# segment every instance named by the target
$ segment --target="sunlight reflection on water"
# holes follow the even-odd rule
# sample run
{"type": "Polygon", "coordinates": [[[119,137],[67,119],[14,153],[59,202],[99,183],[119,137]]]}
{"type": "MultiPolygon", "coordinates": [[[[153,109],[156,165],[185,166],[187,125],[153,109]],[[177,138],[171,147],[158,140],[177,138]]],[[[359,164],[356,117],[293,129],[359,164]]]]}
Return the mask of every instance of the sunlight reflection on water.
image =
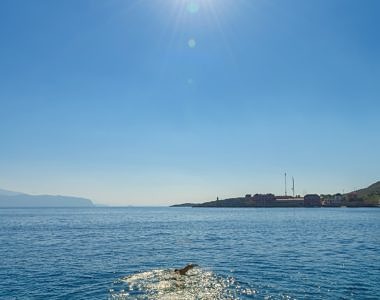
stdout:
{"type": "Polygon", "coordinates": [[[233,277],[228,277],[224,278],[217,275],[210,271],[199,268],[195,268],[183,276],[174,273],[173,270],[154,270],[135,274],[122,278],[115,282],[115,286],[110,292],[110,299],[189,299],[238,299],[240,294],[252,295],[256,293],[255,289],[245,288],[243,290],[233,277]]]}

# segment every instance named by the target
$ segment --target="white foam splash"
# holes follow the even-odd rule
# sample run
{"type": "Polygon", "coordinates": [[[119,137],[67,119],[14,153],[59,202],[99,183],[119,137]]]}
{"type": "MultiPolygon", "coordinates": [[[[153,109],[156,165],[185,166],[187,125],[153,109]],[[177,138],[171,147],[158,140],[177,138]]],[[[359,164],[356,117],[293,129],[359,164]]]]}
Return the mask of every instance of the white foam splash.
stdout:
{"type": "Polygon", "coordinates": [[[217,276],[212,272],[196,267],[183,276],[177,274],[172,270],[154,270],[135,274],[122,278],[118,282],[125,288],[118,291],[110,290],[110,299],[143,299],[164,300],[181,299],[185,300],[202,299],[208,300],[229,299],[238,299],[239,289],[233,277],[224,278],[217,276]]]}

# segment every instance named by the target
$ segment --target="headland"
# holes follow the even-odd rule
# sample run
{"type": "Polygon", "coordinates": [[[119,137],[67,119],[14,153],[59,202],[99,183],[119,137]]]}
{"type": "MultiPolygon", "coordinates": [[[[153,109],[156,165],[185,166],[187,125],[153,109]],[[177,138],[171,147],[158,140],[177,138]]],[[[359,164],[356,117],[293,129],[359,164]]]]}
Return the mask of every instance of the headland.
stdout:
{"type": "Polygon", "coordinates": [[[366,188],[344,194],[309,194],[302,196],[293,196],[283,195],[277,196],[272,193],[262,194],[247,194],[243,197],[228,198],[220,200],[217,196],[217,200],[201,203],[188,203],[171,206],[174,207],[274,207],[272,208],[279,207],[380,207],[380,180],[366,188]]]}

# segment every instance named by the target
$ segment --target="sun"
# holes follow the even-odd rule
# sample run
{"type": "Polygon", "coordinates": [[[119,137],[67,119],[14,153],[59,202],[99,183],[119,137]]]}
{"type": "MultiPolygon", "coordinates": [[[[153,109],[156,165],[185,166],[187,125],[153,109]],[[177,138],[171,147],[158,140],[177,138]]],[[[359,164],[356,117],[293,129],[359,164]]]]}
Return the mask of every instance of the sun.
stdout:
{"type": "Polygon", "coordinates": [[[189,24],[200,23],[205,24],[207,23],[208,27],[216,26],[222,29],[222,25],[226,22],[228,22],[229,17],[235,8],[239,6],[237,3],[244,0],[170,0],[163,2],[165,3],[162,7],[166,11],[165,18],[168,18],[173,21],[173,28],[175,31],[179,31],[189,24]]]}

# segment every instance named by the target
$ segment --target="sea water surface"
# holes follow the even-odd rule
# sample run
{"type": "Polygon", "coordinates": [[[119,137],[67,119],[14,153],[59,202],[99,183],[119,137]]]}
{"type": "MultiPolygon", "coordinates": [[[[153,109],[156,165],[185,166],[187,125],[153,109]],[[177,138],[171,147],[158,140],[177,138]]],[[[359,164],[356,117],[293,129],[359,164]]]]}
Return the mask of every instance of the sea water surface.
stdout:
{"type": "Polygon", "coordinates": [[[380,209],[372,208],[349,209],[345,208],[246,208],[240,209],[190,208],[50,208],[0,209],[0,299],[380,299],[380,209]],[[199,265],[184,276],[176,275],[172,269],[185,266],[188,262],[199,265]]]}

